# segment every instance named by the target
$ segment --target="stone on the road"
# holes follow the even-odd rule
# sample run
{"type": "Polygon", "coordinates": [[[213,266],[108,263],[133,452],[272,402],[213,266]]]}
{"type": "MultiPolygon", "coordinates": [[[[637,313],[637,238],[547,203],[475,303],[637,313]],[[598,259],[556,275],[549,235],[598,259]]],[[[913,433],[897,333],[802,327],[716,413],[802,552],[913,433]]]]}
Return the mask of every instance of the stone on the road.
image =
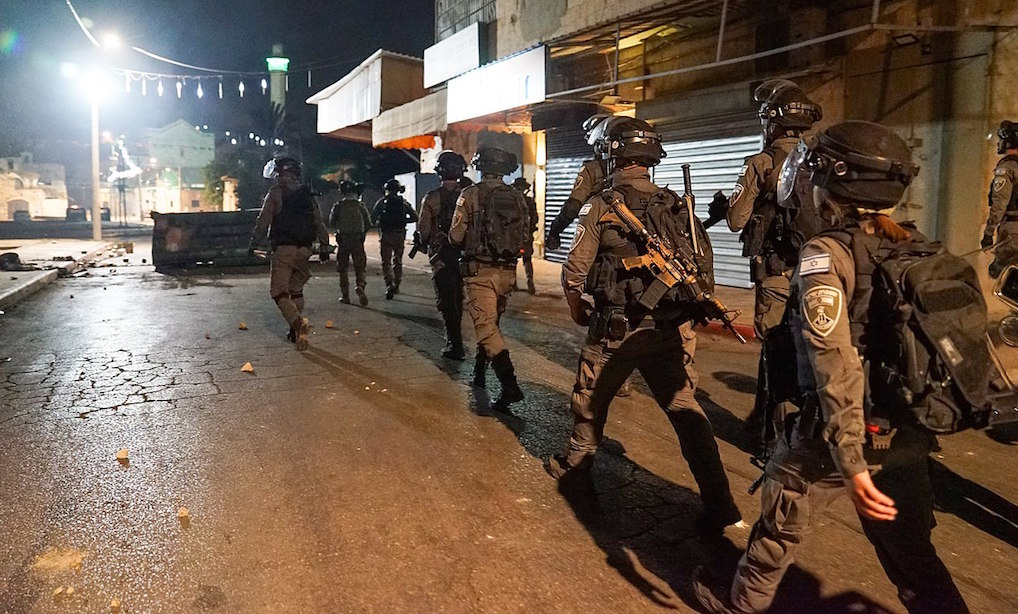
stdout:
{"type": "Polygon", "coordinates": [[[248,330],[248,325],[244,322],[240,322],[238,326],[238,329],[244,331],[248,330]]]}
{"type": "Polygon", "coordinates": [[[116,459],[121,462],[127,461],[129,457],[129,452],[127,448],[121,448],[116,454],[116,459]]]}
{"type": "Polygon", "coordinates": [[[241,371],[243,372],[250,373],[254,373],[254,369],[253,365],[249,362],[247,362],[242,366],[241,371]]]}

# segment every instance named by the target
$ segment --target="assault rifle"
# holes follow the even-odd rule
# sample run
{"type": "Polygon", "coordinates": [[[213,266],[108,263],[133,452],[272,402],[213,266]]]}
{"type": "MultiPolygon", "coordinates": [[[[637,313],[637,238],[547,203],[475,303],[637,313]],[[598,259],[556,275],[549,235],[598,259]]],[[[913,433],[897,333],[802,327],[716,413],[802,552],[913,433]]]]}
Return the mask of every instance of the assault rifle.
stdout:
{"type": "Polygon", "coordinates": [[[413,244],[412,248],[408,254],[410,259],[414,259],[417,254],[422,251],[426,251],[426,246],[422,243],[419,232],[414,232],[413,237],[413,244]]]}
{"type": "MultiPolygon", "coordinates": [[[[609,190],[603,194],[612,211],[629,230],[635,234],[646,250],[645,255],[623,258],[622,264],[627,271],[638,268],[646,269],[654,275],[654,281],[643,292],[639,301],[641,305],[649,310],[653,309],[670,289],[680,284],[689,288],[695,294],[693,299],[703,310],[706,318],[718,320],[743,343],[747,341],[734,327],[727,307],[712,293],[693,258],[670,246],[668,242],[648,230],[624,203],[609,190]]],[[[686,190],[685,199],[688,208],[692,208],[692,198],[687,164],[683,168],[686,190]]],[[[690,216],[690,229],[694,250],[698,250],[694,221],[690,216]]],[[[735,318],[742,312],[735,311],[735,318]]]]}

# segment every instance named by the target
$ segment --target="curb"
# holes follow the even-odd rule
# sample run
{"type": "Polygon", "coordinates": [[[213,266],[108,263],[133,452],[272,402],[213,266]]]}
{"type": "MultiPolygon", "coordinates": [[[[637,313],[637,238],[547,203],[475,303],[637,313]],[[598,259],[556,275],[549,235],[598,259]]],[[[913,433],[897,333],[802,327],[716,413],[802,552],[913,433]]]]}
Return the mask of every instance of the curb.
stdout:
{"type": "Polygon", "coordinates": [[[4,308],[14,304],[33,294],[56,279],[59,274],[58,270],[51,270],[41,271],[21,281],[11,289],[4,291],[0,296],[0,308],[4,308]]]}
{"type": "Polygon", "coordinates": [[[72,275],[79,270],[85,267],[89,263],[108,250],[114,243],[107,243],[102,246],[88,252],[75,260],[69,261],[53,269],[57,271],[60,277],[66,277],[72,275]]]}

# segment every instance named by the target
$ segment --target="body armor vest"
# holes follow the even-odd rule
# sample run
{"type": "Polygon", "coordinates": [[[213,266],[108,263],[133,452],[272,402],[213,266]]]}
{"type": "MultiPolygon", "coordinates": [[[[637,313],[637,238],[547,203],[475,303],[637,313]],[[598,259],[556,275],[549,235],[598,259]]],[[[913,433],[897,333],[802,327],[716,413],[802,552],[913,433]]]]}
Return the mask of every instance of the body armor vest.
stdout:
{"type": "Polygon", "coordinates": [[[315,204],[310,188],[302,186],[292,191],[280,188],[282,196],[282,205],[280,211],[276,213],[272,219],[270,231],[270,240],[273,246],[280,245],[292,245],[311,248],[316,236],[313,209],[315,204]]]}

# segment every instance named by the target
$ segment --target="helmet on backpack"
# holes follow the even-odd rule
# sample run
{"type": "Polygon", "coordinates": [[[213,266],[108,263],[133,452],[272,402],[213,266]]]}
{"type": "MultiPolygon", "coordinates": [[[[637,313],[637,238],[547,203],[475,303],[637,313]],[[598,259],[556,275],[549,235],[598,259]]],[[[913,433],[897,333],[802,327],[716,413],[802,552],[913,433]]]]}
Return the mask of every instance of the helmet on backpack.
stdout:
{"type": "Polygon", "coordinates": [[[1018,149],[1018,125],[1008,120],[1003,120],[998,128],[997,135],[999,139],[997,149],[997,154],[1002,154],[1006,153],[1008,149],[1018,149]]]}
{"type": "Polygon", "coordinates": [[[467,165],[463,157],[459,154],[451,150],[444,150],[438,154],[434,171],[444,180],[456,180],[463,176],[467,165]]]}
{"type": "Polygon", "coordinates": [[[503,176],[515,172],[519,166],[515,154],[506,151],[496,147],[483,145],[478,148],[471,162],[474,167],[483,174],[490,174],[503,176]]]}
{"type": "Polygon", "coordinates": [[[863,121],[846,121],[826,129],[807,141],[801,141],[795,150],[785,160],[778,180],[778,200],[783,202],[792,192],[796,176],[801,168],[808,172],[810,183],[827,190],[842,201],[856,205],[860,209],[883,211],[895,206],[920,168],[911,161],[911,153],[907,145],[895,132],[881,125],[863,121]]]}
{"type": "Polygon", "coordinates": [[[627,160],[646,167],[656,166],[667,155],[661,144],[661,136],[645,121],[628,117],[614,116],[597,125],[591,136],[595,151],[599,158],[607,160],[627,160]]]}
{"type": "Polygon", "coordinates": [[[300,177],[302,169],[302,167],[299,161],[290,157],[279,157],[269,160],[263,168],[263,177],[267,179],[273,179],[277,177],[281,174],[287,174],[294,177],[300,177]]]}
{"type": "Polygon", "coordinates": [[[384,184],[383,188],[386,193],[395,194],[403,193],[405,191],[405,187],[399,181],[395,179],[390,179],[384,184]]]}
{"type": "Polygon", "coordinates": [[[798,134],[810,128],[814,123],[822,118],[822,108],[810,100],[803,90],[793,82],[782,79],[774,79],[763,82],[754,92],[754,100],[760,104],[758,115],[762,123],[766,139],[769,141],[788,133],[798,134]]]}
{"type": "Polygon", "coordinates": [[[347,180],[343,180],[339,182],[339,187],[341,194],[350,195],[358,195],[358,189],[357,185],[353,181],[347,180]]]}

